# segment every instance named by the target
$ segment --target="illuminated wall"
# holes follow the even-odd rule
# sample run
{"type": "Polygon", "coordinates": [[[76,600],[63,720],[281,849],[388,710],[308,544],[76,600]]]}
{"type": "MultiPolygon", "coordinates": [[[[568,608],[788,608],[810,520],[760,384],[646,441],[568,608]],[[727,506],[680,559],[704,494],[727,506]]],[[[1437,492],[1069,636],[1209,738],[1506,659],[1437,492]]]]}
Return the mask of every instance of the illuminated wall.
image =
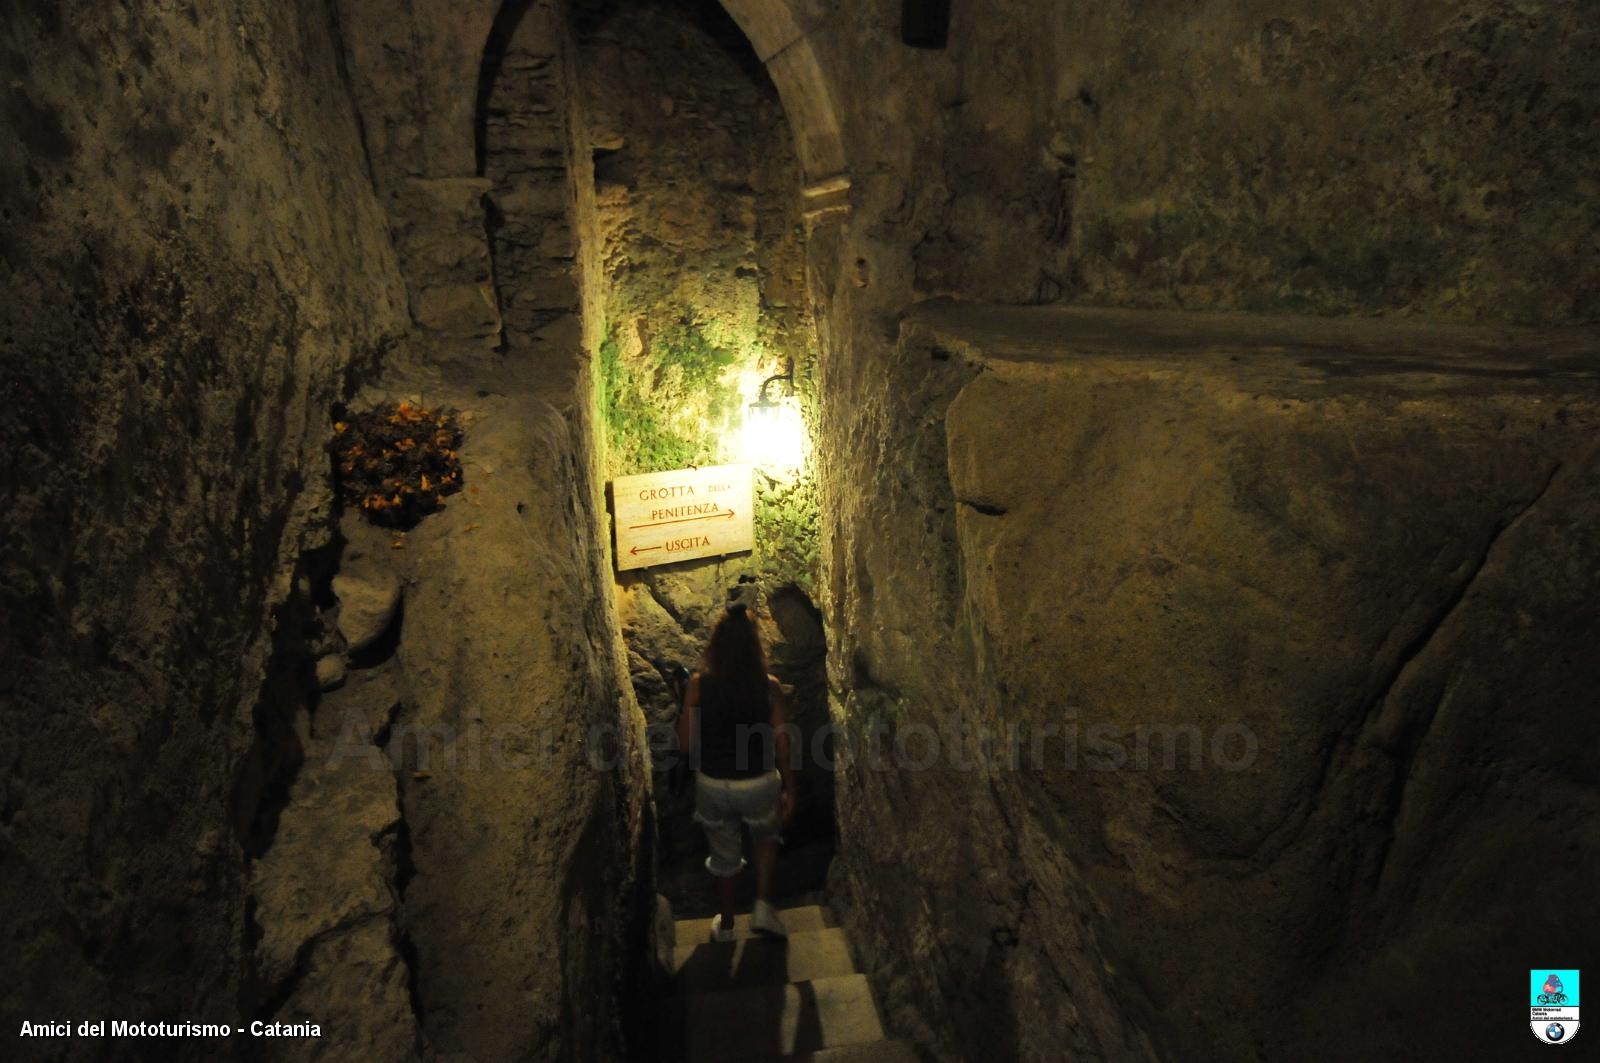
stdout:
{"type": "Polygon", "coordinates": [[[804,426],[814,421],[815,340],[804,292],[803,236],[796,193],[800,180],[792,139],[775,91],[742,34],[715,2],[598,5],[580,20],[578,62],[594,159],[595,222],[600,276],[590,312],[603,318],[599,353],[609,476],[736,461],[757,462],[756,552],[750,563],[762,576],[813,585],[816,561],[815,499],[804,426]],[[792,359],[795,384],[773,383],[765,391],[775,406],[752,412],[764,379],[783,373],[792,359]]]}

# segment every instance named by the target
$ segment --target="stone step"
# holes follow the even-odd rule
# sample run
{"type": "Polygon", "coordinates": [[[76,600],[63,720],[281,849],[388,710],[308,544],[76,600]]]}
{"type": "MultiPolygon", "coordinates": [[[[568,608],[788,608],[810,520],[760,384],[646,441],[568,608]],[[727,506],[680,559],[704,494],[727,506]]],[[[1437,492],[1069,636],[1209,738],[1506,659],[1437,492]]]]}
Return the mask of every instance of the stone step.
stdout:
{"type": "Polygon", "coordinates": [[[846,1046],[784,1057],[775,1057],[763,1063],[919,1063],[919,1058],[907,1042],[884,1040],[846,1046]]]}
{"type": "MultiPolygon", "coordinates": [[[[815,905],[809,905],[779,910],[778,914],[791,934],[820,930],[838,926],[829,909],[815,905]]],[[[675,927],[675,945],[680,948],[709,941],[712,917],[676,921],[675,927]]],[[[750,937],[752,933],[749,928],[749,913],[736,915],[735,924],[736,935],[741,938],[750,937]]]]}
{"type": "Polygon", "coordinates": [[[702,993],[666,999],[661,1043],[682,1045],[687,1063],[749,1063],[753,1060],[801,1057],[827,1049],[884,1041],[884,1033],[865,975],[853,974],[775,986],[702,993]]]}
{"type": "Polygon", "coordinates": [[[676,990],[681,995],[746,987],[773,985],[847,975],[856,972],[844,932],[836,927],[804,932],[792,931],[787,940],[760,936],[745,937],[732,942],[686,941],[675,946],[673,970],[676,990]]]}

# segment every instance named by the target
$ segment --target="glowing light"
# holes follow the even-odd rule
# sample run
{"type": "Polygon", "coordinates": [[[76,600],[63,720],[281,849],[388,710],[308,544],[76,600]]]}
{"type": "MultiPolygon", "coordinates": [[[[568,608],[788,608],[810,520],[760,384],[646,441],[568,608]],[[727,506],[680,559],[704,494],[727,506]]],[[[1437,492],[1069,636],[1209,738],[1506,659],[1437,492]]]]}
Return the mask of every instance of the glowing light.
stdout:
{"type": "Polygon", "coordinates": [[[792,398],[756,402],[747,407],[742,432],[741,455],[743,459],[774,475],[792,475],[800,471],[805,462],[807,439],[805,425],[798,403],[792,398]]]}

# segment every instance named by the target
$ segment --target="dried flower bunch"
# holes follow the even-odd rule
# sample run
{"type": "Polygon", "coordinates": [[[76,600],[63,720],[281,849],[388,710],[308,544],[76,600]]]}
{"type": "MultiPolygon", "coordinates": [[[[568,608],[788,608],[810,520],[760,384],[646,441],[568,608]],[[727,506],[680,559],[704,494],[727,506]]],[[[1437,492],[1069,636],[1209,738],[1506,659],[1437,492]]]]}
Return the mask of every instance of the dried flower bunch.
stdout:
{"type": "Polygon", "coordinates": [[[375,408],[337,421],[331,447],[337,476],[346,504],[357,504],[370,520],[383,527],[411,528],[424,516],[442,508],[441,497],[461,490],[462,472],[458,451],[464,435],[449,411],[402,402],[375,408]]]}

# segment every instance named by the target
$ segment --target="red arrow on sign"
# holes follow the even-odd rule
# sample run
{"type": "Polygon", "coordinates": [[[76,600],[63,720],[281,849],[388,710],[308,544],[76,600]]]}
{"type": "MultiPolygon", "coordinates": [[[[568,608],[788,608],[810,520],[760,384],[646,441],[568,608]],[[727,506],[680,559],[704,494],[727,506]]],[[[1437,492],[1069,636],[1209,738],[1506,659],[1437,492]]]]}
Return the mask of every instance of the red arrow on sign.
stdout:
{"type": "Polygon", "coordinates": [[[646,547],[641,551],[641,548],[637,546],[633,546],[629,552],[636,557],[639,552],[645,552],[664,549],[659,546],[651,547],[646,547]]]}
{"type": "Polygon", "coordinates": [[[732,519],[736,513],[731,509],[721,513],[687,518],[682,518],[668,521],[630,526],[630,530],[635,530],[690,522],[721,519],[732,519]]]}

